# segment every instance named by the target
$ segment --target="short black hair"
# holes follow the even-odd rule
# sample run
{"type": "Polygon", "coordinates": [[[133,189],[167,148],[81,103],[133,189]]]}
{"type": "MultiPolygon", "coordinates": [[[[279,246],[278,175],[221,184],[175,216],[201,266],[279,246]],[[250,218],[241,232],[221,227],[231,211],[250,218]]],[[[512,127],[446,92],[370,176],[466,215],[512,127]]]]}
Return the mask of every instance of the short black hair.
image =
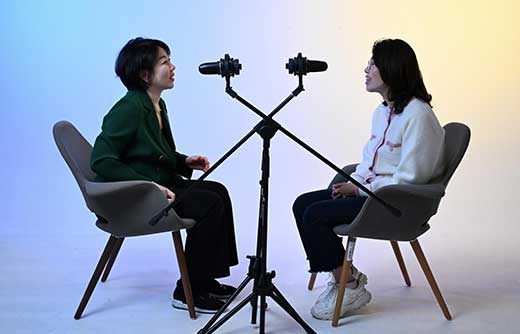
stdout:
{"type": "Polygon", "coordinates": [[[143,71],[153,75],[153,71],[160,48],[164,49],[169,56],[170,54],[170,50],[166,43],[160,40],[138,37],[128,41],[118,54],[115,65],[115,71],[128,90],[145,90],[148,88],[148,84],[140,77],[143,71]]]}
{"type": "Polygon", "coordinates": [[[381,75],[383,82],[389,86],[389,94],[388,98],[393,104],[395,114],[401,113],[412,98],[416,97],[431,105],[432,96],[426,90],[415,53],[409,44],[402,40],[398,39],[383,39],[375,42],[372,49],[372,58],[381,75]]]}

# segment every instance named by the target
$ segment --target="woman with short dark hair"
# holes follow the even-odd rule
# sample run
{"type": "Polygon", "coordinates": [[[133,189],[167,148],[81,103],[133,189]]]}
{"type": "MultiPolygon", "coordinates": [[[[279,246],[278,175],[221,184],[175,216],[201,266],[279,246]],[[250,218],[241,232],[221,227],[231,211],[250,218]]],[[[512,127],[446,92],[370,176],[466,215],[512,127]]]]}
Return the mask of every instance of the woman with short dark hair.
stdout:
{"type": "MultiPolygon", "coordinates": [[[[370,137],[364,148],[361,162],[350,176],[370,190],[375,191],[383,186],[395,184],[424,184],[442,173],[443,163],[444,131],[433,112],[430,104],[432,97],[426,90],[414,51],[406,42],[398,39],[386,39],[375,42],[372,49],[372,56],[365,70],[366,76],[365,86],[367,91],[379,93],[384,100],[374,111],[372,119],[372,128],[370,137]]],[[[310,272],[332,272],[333,276],[326,289],[318,298],[311,310],[312,315],[319,319],[332,320],[345,251],[340,238],[333,231],[334,226],[351,223],[360,211],[368,195],[349,181],[332,185],[331,189],[314,191],[300,195],[292,206],[299,233],[310,265],[310,272]]],[[[347,283],[340,316],[344,317],[347,312],[365,306],[371,299],[371,294],[366,290],[367,276],[351,266],[352,280],[347,283]]]]}
{"type": "MultiPolygon", "coordinates": [[[[141,38],[136,38],[129,41],[121,50],[116,61],[115,72],[129,91],[110,110],[103,120],[102,129],[95,142],[91,157],[91,168],[97,174],[96,181],[114,181],[145,180],[154,182],[171,203],[177,195],[181,195],[194,181],[184,179],[182,176],[189,178],[194,169],[206,171],[209,167],[209,162],[206,156],[188,156],[177,152],[169,123],[166,105],[161,95],[164,90],[173,88],[175,66],[171,63],[169,47],[163,41],[141,38]]],[[[187,265],[193,292],[195,308],[197,312],[214,313],[224,305],[222,299],[228,299],[236,289],[230,286],[221,284],[214,279],[229,276],[231,266],[238,264],[231,201],[227,190],[222,184],[211,181],[204,181],[189,191],[175,209],[179,216],[196,220],[196,225],[187,231],[185,252],[187,265]]],[[[187,309],[187,305],[182,286],[182,281],[178,280],[173,295],[173,307],[187,309]]]]}

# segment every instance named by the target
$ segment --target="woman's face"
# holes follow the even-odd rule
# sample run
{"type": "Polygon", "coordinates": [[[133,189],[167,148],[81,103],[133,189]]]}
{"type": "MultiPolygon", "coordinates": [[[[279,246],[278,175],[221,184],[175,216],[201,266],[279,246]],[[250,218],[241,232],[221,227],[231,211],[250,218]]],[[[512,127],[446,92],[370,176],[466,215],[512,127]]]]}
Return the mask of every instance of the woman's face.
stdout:
{"type": "Polygon", "coordinates": [[[165,50],[159,47],[158,56],[154,68],[154,72],[152,76],[148,82],[149,84],[149,89],[159,90],[160,91],[173,88],[174,84],[174,74],[175,66],[171,62],[170,58],[165,50]]]}
{"type": "Polygon", "coordinates": [[[383,95],[388,91],[388,86],[384,82],[381,77],[379,70],[374,63],[372,57],[368,63],[364,71],[366,75],[365,85],[368,92],[377,92],[383,95]]]}

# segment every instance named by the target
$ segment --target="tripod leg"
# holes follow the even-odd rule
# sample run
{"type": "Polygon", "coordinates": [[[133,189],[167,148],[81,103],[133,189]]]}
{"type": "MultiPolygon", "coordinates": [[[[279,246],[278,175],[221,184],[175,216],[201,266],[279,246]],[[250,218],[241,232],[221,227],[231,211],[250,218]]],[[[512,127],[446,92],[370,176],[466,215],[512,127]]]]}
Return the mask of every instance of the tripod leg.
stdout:
{"type": "Polygon", "coordinates": [[[273,292],[269,296],[284,310],[309,334],[316,334],[316,332],[301,318],[297,312],[284,297],[278,289],[274,285],[272,286],[273,292]]]}
{"type": "Polygon", "coordinates": [[[200,330],[197,334],[211,334],[223,324],[249,302],[251,301],[256,294],[256,293],[253,292],[249,295],[230,311],[221,319],[215,324],[209,328],[208,329],[204,328],[200,330]]]}
{"type": "Polygon", "coordinates": [[[261,295],[260,298],[260,325],[259,323],[260,327],[259,334],[265,334],[265,318],[266,306],[265,308],[266,301],[266,297],[265,295],[261,295]]]}
{"type": "MultiPolygon", "coordinates": [[[[250,260],[250,262],[247,275],[250,279],[254,279],[253,291],[256,291],[257,285],[257,280],[259,268],[258,257],[261,253],[257,245],[257,256],[249,255],[245,257],[250,260]]],[[[256,324],[258,296],[255,295],[250,303],[252,308],[251,323],[256,324]]]]}
{"type": "Polygon", "coordinates": [[[255,296],[251,301],[252,312],[251,319],[251,324],[256,324],[257,319],[258,307],[258,296],[255,296]]]}
{"type": "Polygon", "coordinates": [[[124,238],[118,238],[112,251],[109,259],[108,264],[107,264],[101,279],[101,282],[105,282],[107,279],[118,254],[124,240],[124,238]]]}
{"type": "Polygon", "coordinates": [[[212,317],[206,324],[199,332],[199,334],[202,333],[206,333],[206,332],[218,319],[226,309],[245,287],[250,281],[252,278],[248,276],[244,279],[244,280],[237,288],[237,289],[233,295],[228,299],[220,310],[212,316],[212,317]]]}

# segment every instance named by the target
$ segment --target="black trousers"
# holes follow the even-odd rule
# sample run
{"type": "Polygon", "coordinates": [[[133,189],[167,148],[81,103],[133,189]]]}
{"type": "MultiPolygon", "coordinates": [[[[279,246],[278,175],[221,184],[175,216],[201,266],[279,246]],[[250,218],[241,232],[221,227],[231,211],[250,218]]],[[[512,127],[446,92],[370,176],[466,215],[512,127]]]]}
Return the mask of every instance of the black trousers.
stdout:
{"type": "MultiPolygon", "coordinates": [[[[185,249],[185,256],[191,281],[195,284],[215,278],[226,277],[230,275],[230,267],[238,264],[237,250],[234,229],[231,199],[225,186],[217,182],[211,181],[203,181],[198,185],[189,191],[184,198],[180,200],[175,209],[178,215],[183,218],[190,218],[196,220],[196,226],[186,230],[187,234],[185,249]]],[[[168,186],[179,198],[194,181],[190,180],[178,179],[168,186]]]]}
{"type": "Polygon", "coordinates": [[[293,211],[298,229],[310,266],[310,272],[331,271],[342,265],[345,251],[341,239],[333,231],[334,226],[351,223],[360,211],[367,197],[352,197],[336,199],[332,199],[332,193],[330,189],[325,189],[311,192],[300,195],[295,201],[293,205],[293,211]]]}

